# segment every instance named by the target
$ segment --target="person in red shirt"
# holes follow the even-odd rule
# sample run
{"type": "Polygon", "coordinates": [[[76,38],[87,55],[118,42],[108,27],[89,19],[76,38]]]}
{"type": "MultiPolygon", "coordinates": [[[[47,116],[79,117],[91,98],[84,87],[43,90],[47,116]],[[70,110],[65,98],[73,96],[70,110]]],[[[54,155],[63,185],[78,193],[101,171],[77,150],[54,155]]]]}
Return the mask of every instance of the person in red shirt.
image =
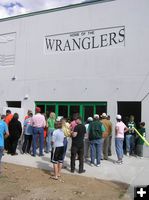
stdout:
{"type": "Polygon", "coordinates": [[[6,110],[6,116],[5,121],[8,126],[13,117],[13,115],[10,110],[6,110]]]}
{"type": "Polygon", "coordinates": [[[32,111],[30,110],[28,110],[27,114],[24,119],[25,120],[29,118],[30,118],[30,113],[32,113],[32,111]]]}
{"type": "MultiPolygon", "coordinates": [[[[13,117],[13,113],[12,115],[11,110],[6,110],[6,114],[5,121],[8,126],[13,117]]],[[[9,142],[9,137],[8,137],[4,139],[4,149],[7,151],[9,151],[10,144],[9,146],[10,143],[9,142]]]]}

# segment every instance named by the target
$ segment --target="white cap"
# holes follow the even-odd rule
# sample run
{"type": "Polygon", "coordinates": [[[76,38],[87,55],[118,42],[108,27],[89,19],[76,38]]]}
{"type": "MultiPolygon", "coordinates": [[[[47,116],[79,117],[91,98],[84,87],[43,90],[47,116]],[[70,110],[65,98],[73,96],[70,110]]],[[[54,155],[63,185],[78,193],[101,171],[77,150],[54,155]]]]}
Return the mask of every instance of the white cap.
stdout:
{"type": "Polygon", "coordinates": [[[119,115],[116,115],[116,119],[121,120],[122,119],[121,115],[117,114],[119,115]]]}
{"type": "Polygon", "coordinates": [[[60,120],[64,117],[62,116],[58,116],[56,120],[57,121],[62,121],[60,120]]]}
{"type": "Polygon", "coordinates": [[[107,114],[106,113],[102,113],[101,117],[104,118],[108,117],[107,116],[107,114]]]}
{"type": "Polygon", "coordinates": [[[99,115],[97,114],[95,114],[94,117],[95,119],[99,119],[99,115]]]}
{"type": "Polygon", "coordinates": [[[91,122],[92,120],[93,122],[93,118],[92,117],[88,117],[87,121],[91,122]]]}

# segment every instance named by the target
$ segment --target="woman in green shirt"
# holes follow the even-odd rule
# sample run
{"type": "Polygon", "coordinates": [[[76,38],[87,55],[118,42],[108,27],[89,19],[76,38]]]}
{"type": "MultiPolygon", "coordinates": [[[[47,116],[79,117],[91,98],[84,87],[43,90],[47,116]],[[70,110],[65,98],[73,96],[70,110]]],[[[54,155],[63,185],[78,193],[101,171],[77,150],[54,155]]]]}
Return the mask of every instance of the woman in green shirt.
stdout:
{"type": "Polygon", "coordinates": [[[54,130],[55,130],[55,122],[56,116],[54,112],[51,112],[47,121],[48,131],[47,137],[46,140],[46,153],[52,152],[51,151],[52,147],[51,146],[52,135],[54,130]]]}

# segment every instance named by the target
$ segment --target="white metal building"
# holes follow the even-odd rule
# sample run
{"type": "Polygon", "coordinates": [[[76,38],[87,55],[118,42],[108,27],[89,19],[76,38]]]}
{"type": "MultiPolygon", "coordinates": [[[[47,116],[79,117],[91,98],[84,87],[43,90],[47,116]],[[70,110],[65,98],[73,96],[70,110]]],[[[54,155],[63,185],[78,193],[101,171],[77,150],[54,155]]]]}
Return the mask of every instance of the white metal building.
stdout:
{"type": "Polygon", "coordinates": [[[97,1],[90,3],[81,4],[23,15],[0,20],[0,110],[2,111],[3,107],[19,107],[23,108],[25,112],[30,109],[34,110],[35,104],[41,107],[43,112],[50,111],[55,111],[57,115],[70,116],[75,112],[80,112],[84,120],[90,115],[97,113],[101,114],[104,111],[110,115],[113,121],[117,113],[121,114],[125,117],[134,114],[137,122],[141,120],[145,121],[149,130],[149,49],[149,11],[149,0],[114,0],[112,1],[97,1]]]}

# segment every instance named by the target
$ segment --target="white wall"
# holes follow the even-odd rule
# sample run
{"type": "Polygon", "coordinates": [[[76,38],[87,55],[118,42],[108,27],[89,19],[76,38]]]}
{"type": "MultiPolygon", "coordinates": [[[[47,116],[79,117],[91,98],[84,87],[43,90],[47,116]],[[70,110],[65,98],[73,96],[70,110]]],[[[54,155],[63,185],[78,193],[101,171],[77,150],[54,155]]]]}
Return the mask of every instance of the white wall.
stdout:
{"type": "MultiPolygon", "coordinates": [[[[117,101],[141,101],[149,90],[148,85],[149,85],[148,70],[149,58],[148,54],[149,50],[149,42],[148,38],[149,32],[149,11],[148,13],[149,4],[149,0],[117,0],[112,2],[99,3],[91,5],[58,11],[44,14],[0,22],[0,34],[12,32],[16,32],[16,58],[14,67],[6,67],[0,68],[0,85],[1,107],[5,106],[5,101],[20,100],[25,110],[34,108],[34,101],[108,101],[108,113],[115,119],[117,101]],[[106,48],[94,50],[80,51],[50,54],[46,55],[44,51],[44,39],[45,35],[57,34],[110,27],[116,26],[125,26],[125,47],[106,48]],[[24,100],[25,94],[29,94],[29,100],[24,100]],[[15,74],[17,78],[15,81],[10,80],[15,74]]],[[[146,122],[149,121],[148,112],[148,98],[145,105],[143,101],[143,108],[142,117],[146,122]]]]}

